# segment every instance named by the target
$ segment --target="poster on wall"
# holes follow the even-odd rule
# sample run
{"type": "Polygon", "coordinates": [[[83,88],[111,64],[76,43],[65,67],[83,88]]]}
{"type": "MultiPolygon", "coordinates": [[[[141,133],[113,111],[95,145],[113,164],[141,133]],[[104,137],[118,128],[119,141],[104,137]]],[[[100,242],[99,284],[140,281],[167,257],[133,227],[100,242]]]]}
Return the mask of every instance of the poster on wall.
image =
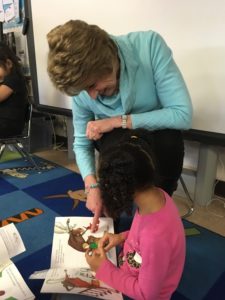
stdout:
{"type": "Polygon", "coordinates": [[[7,25],[12,26],[12,23],[15,23],[13,25],[17,24],[21,22],[21,14],[20,10],[22,5],[22,0],[20,3],[20,0],[0,0],[0,22],[11,23],[7,25]]]}

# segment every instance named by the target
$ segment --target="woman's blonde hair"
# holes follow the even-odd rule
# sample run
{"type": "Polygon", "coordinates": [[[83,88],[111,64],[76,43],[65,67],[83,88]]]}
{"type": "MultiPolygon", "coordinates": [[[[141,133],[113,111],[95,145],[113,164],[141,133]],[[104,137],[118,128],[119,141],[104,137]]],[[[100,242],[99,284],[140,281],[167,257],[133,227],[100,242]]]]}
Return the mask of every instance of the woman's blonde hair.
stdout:
{"type": "Polygon", "coordinates": [[[117,58],[117,46],[105,31],[95,25],[90,25],[83,21],[79,20],[71,20],[63,25],[59,25],[53,29],[47,34],[47,38],[49,46],[48,63],[48,73],[55,87],[62,92],[72,96],[94,84],[96,81],[113,72],[113,65],[117,58]]]}

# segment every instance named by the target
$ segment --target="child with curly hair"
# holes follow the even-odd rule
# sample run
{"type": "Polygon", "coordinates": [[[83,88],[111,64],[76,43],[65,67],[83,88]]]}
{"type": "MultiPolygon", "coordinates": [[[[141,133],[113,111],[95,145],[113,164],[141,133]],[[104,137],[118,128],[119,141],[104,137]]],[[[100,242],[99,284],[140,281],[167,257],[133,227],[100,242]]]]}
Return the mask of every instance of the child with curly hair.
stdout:
{"type": "Polygon", "coordinates": [[[168,300],[176,289],[180,280],[184,266],[185,256],[185,238],[183,226],[178,210],[174,203],[172,198],[164,191],[155,185],[155,165],[148,142],[136,134],[135,130],[130,130],[126,136],[124,141],[115,145],[100,153],[98,174],[100,188],[102,196],[103,205],[107,214],[115,219],[119,217],[122,212],[131,212],[134,204],[136,209],[130,230],[116,234],[106,233],[98,244],[98,249],[86,252],[86,259],[92,270],[96,272],[96,278],[102,281],[131,298],[137,300],[145,299],[148,300],[168,300]],[[122,245],[122,250],[119,256],[119,267],[117,267],[107,258],[106,253],[110,249],[118,245],[122,245]]]}

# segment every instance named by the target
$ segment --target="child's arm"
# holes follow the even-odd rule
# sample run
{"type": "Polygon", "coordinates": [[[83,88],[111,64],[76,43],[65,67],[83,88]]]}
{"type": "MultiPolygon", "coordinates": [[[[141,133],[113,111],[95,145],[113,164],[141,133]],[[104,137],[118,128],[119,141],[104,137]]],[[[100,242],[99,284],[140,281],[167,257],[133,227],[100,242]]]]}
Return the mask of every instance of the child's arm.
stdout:
{"type": "Polygon", "coordinates": [[[0,102],[2,102],[8,99],[9,97],[13,92],[13,90],[9,87],[7,85],[1,84],[0,87],[0,102]]]}
{"type": "Polygon", "coordinates": [[[102,246],[106,252],[110,250],[112,248],[123,243],[125,240],[127,236],[125,233],[114,234],[106,232],[103,237],[99,240],[98,245],[101,249],[102,246]]]}
{"type": "Polygon", "coordinates": [[[148,241],[143,247],[143,252],[141,252],[142,264],[140,268],[136,269],[128,264],[127,267],[121,269],[112,264],[107,258],[102,257],[101,262],[99,261],[97,268],[96,274],[96,278],[102,281],[113,288],[134,299],[145,300],[154,300],[159,298],[160,291],[166,275],[167,274],[170,256],[170,246],[164,241],[156,240],[158,241],[152,240],[148,236],[148,241]]]}

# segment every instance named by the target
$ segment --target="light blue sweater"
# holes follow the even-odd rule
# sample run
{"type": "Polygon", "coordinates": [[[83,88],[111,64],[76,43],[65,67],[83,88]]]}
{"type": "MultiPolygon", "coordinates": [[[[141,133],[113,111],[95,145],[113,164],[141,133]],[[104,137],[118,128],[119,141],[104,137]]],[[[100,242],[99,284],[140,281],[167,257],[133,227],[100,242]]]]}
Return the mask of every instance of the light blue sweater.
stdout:
{"type": "Polygon", "coordinates": [[[82,91],[78,96],[74,96],[72,106],[74,131],[75,135],[74,148],[77,163],[83,178],[90,174],[95,174],[95,162],[93,142],[87,139],[85,134],[87,122],[96,119],[101,119],[124,114],[130,114],[133,128],[145,128],[150,130],[167,129],[165,128],[178,129],[190,129],[192,118],[192,106],[189,94],[182,76],[172,57],[172,53],[160,35],[152,31],[145,32],[136,32],[121,36],[116,37],[112,36],[118,47],[120,62],[120,73],[119,94],[109,97],[104,97],[98,96],[97,100],[93,100],[86,91],[82,91]]]}

